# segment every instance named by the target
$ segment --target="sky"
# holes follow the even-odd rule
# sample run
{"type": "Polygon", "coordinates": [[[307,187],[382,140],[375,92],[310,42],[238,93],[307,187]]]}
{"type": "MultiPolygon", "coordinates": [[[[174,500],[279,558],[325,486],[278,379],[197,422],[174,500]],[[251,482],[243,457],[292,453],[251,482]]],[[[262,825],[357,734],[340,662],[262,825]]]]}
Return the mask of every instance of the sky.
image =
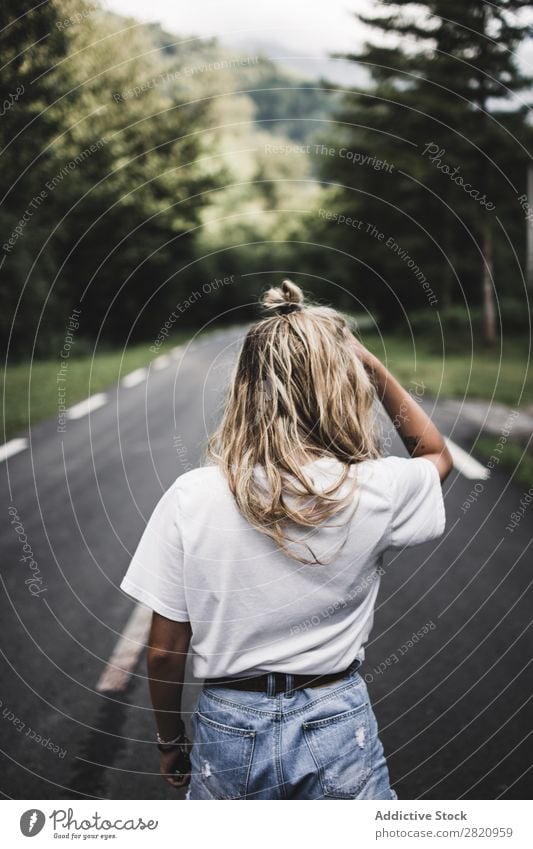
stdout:
{"type": "Polygon", "coordinates": [[[145,21],[158,19],[166,28],[182,33],[193,33],[205,36],[216,35],[222,38],[224,33],[232,43],[239,37],[262,35],[270,40],[318,53],[347,48],[353,45],[362,28],[353,18],[352,11],[370,5],[360,0],[271,0],[261,5],[245,0],[168,0],[153,0],[149,3],[144,0],[107,0],[106,7],[124,14],[130,14],[145,21]]]}
{"type": "Polygon", "coordinates": [[[264,50],[271,58],[314,75],[327,72],[331,79],[342,79],[354,70],[346,62],[326,60],[329,52],[354,50],[361,44],[364,29],[353,16],[353,10],[368,10],[372,5],[370,0],[271,0],[260,4],[247,0],[150,0],[108,0],[103,4],[106,8],[124,15],[131,15],[143,21],[159,21],[167,30],[181,34],[194,34],[206,38],[216,35],[222,44],[242,49],[264,50]]]}
{"type": "MultiPolygon", "coordinates": [[[[375,12],[378,5],[370,0],[272,0],[259,4],[251,0],[145,0],[104,0],[103,6],[122,15],[130,15],[142,21],[158,21],[168,30],[179,35],[197,35],[203,38],[216,36],[221,44],[236,48],[240,51],[262,52],[286,66],[312,77],[324,76],[333,81],[353,85],[361,84],[364,71],[352,63],[328,58],[331,52],[356,51],[369,35],[373,43],[379,40],[379,31],[365,27],[355,19],[353,12],[375,12]]],[[[533,45],[531,41],[520,48],[519,63],[528,74],[533,74],[533,45]]]]}

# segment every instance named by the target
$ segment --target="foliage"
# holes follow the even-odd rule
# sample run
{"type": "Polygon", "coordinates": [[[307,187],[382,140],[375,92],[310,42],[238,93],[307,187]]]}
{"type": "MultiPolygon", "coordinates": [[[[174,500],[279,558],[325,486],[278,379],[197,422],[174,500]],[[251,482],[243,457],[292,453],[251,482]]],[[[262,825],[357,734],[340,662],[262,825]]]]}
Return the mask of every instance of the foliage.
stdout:
{"type": "Polygon", "coordinates": [[[259,290],[282,275],[292,275],[316,299],[367,316],[387,332],[410,319],[433,328],[441,321],[452,334],[456,314],[464,332],[466,314],[474,317],[475,333],[482,333],[481,282],[487,219],[491,221],[497,303],[506,307],[508,327],[524,330],[523,289],[524,215],[516,196],[524,191],[530,132],[523,109],[508,96],[528,83],[517,70],[513,54],[524,33],[516,20],[518,3],[471,4],[433,0],[418,4],[417,18],[409,17],[413,4],[381,2],[387,14],[371,21],[385,36],[385,46],[369,45],[349,57],[371,69],[372,90],[349,92],[341,101],[334,85],[298,77],[264,56],[236,54],[211,40],[186,37],[104,11],[88,0],[52,0],[39,6],[7,0],[2,7],[2,48],[7,61],[2,82],[5,109],[0,126],[3,243],[16,234],[0,269],[3,303],[0,330],[11,357],[57,356],[72,307],[81,308],[78,347],[154,338],[176,305],[208,281],[232,275],[236,283],[213,290],[179,318],[181,328],[251,318],[259,290]],[[441,161],[457,169],[497,207],[491,214],[423,152],[430,141],[442,148],[441,161]],[[31,200],[44,191],[42,204],[30,210],[31,200]],[[22,86],[25,92],[11,103],[9,96],[22,86]]]}
{"type": "MultiPolygon", "coordinates": [[[[179,70],[158,54],[143,29],[137,23],[100,13],[81,0],[55,0],[27,12],[24,27],[8,27],[6,38],[12,55],[27,57],[18,68],[11,62],[12,81],[34,78],[39,70],[43,80],[27,86],[23,98],[8,111],[13,120],[0,126],[4,147],[14,140],[15,121],[24,126],[15,144],[11,168],[3,168],[4,181],[13,179],[28,162],[28,181],[12,200],[11,219],[18,219],[38,191],[45,198],[7,256],[2,270],[13,303],[25,287],[15,320],[20,331],[12,338],[12,352],[28,353],[28,341],[35,339],[37,354],[51,350],[52,335],[47,328],[65,322],[73,306],[81,307],[81,335],[104,338],[119,344],[130,334],[137,336],[158,331],[178,293],[190,291],[190,278],[179,273],[194,259],[194,233],[200,222],[200,211],[217,177],[198,165],[207,148],[203,133],[208,124],[209,105],[180,99],[181,90],[160,90],[158,81],[179,70]],[[30,47],[43,30],[38,51],[30,47]],[[39,55],[40,67],[34,67],[34,55],[39,55]]],[[[9,1],[2,7],[7,19],[15,19],[20,5],[9,1]]],[[[3,330],[6,335],[14,312],[6,311],[3,330]]]]}
{"type": "MultiPolygon", "coordinates": [[[[531,131],[526,119],[527,109],[517,95],[531,83],[516,67],[516,48],[528,32],[519,17],[527,2],[502,2],[431,0],[415,3],[380,1],[381,13],[360,19],[381,33],[380,44],[367,43],[360,52],[346,57],[369,68],[374,83],[370,91],[347,93],[335,126],[335,135],[324,141],[336,153],[322,157],[322,176],[336,187],[330,202],[331,211],[363,219],[366,225],[357,233],[329,223],[326,234],[336,248],[349,250],[367,270],[357,291],[366,303],[377,308],[387,324],[394,324],[407,311],[429,308],[427,291],[414,277],[405,254],[421,269],[437,299],[438,310],[466,302],[468,310],[484,305],[483,275],[492,274],[496,294],[524,298],[522,265],[525,253],[525,219],[517,197],[525,191],[531,131]],[[385,167],[357,164],[341,152],[343,148],[370,163],[383,162],[385,167]],[[366,229],[367,222],[385,235],[382,241],[366,229]],[[401,247],[398,251],[386,249],[388,238],[401,247]]],[[[339,272],[345,285],[354,274],[350,261],[339,272]]]]}

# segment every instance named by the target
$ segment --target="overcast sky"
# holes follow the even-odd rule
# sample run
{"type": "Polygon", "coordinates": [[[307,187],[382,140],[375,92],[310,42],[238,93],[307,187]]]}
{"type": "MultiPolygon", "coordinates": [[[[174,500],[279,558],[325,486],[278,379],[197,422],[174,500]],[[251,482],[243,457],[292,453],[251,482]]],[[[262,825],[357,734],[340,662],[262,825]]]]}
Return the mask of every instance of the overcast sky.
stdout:
{"type": "MultiPolygon", "coordinates": [[[[141,0],[104,0],[104,6],[121,14],[133,16],[143,21],[159,21],[168,31],[183,35],[197,35],[203,38],[216,36],[222,44],[238,48],[242,51],[262,49],[268,56],[312,76],[322,74],[340,82],[353,83],[360,82],[352,77],[362,74],[361,68],[340,60],[332,61],[323,60],[332,52],[343,52],[357,49],[370,33],[373,41],[379,40],[379,31],[363,27],[354,17],[353,13],[356,9],[361,12],[376,11],[380,5],[370,0],[268,0],[263,5],[249,0],[141,0]]],[[[527,73],[533,73],[533,51],[531,42],[520,51],[521,64],[527,66],[527,73]]]]}
{"type": "Polygon", "coordinates": [[[107,0],[107,7],[123,14],[130,14],[143,20],[158,20],[168,29],[181,33],[193,33],[205,36],[216,35],[231,41],[244,40],[247,36],[260,37],[298,48],[322,53],[352,47],[360,29],[352,14],[353,10],[368,6],[365,0],[273,0],[260,4],[245,0],[141,0],[107,0]]]}
{"type": "Polygon", "coordinates": [[[361,70],[341,60],[329,61],[325,58],[332,52],[343,52],[356,49],[361,43],[364,29],[354,17],[353,11],[372,8],[371,0],[270,0],[262,5],[249,0],[125,0],[105,0],[104,5],[109,9],[125,15],[131,15],[143,21],[159,21],[167,30],[180,34],[194,34],[204,38],[216,36],[221,43],[242,50],[260,51],[288,66],[314,77],[322,74],[333,80],[350,84],[358,83],[361,70]]]}

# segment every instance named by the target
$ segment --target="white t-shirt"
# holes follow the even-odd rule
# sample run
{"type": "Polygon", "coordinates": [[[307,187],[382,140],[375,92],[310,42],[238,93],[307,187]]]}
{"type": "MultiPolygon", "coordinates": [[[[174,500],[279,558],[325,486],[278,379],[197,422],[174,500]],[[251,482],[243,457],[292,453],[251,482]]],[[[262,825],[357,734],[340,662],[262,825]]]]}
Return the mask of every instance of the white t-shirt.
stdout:
{"type": "MultiPolygon", "coordinates": [[[[303,565],[282,552],[274,541],[254,528],[240,513],[222,472],[215,466],[204,466],[181,475],[160,499],[146,527],[120,588],[167,619],[191,622],[192,632],[193,671],[196,678],[240,676],[276,671],[298,674],[323,674],[344,670],[357,657],[364,659],[364,646],[370,633],[382,569],[382,555],[386,549],[410,546],[437,538],[444,532],[445,512],[439,473],[431,460],[389,457],[365,461],[350,468],[350,474],[357,473],[356,506],[348,525],[342,526],[345,517],[342,513],[317,529],[298,529],[325,565],[303,565]]],[[[324,457],[305,465],[306,474],[318,485],[327,486],[342,473],[342,465],[333,457],[324,457]]]]}

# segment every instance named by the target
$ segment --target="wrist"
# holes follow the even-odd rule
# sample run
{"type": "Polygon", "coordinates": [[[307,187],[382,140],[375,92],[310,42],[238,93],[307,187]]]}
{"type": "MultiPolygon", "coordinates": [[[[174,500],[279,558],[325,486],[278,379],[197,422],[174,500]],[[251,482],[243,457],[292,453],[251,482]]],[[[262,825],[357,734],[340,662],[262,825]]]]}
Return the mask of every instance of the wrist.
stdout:
{"type": "Polygon", "coordinates": [[[180,751],[184,744],[184,737],[180,737],[178,741],[174,743],[162,744],[158,743],[157,746],[158,749],[161,754],[168,754],[174,752],[180,751]]]}
{"type": "Polygon", "coordinates": [[[156,732],[157,743],[160,751],[169,750],[178,746],[179,746],[185,733],[185,726],[182,719],[178,717],[175,729],[173,734],[161,734],[158,729],[156,732]]]}
{"type": "Polygon", "coordinates": [[[184,730],[171,740],[162,740],[159,734],[157,736],[157,747],[162,754],[166,754],[177,750],[181,750],[185,742],[185,732],[184,730]]]}
{"type": "Polygon", "coordinates": [[[382,388],[388,379],[389,373],[387,369],[381,361],[376,357],[373,356],[365,362],[365,368],[370,377],[378,389],[382,388]]]}
{"type": "Polygon", "coordinates": [[[367,370],[373,373],[379,372],[380,370],[384,370],[383,364],[375,355],[371,355],[365,359],[364,365],[367,370]]]}

